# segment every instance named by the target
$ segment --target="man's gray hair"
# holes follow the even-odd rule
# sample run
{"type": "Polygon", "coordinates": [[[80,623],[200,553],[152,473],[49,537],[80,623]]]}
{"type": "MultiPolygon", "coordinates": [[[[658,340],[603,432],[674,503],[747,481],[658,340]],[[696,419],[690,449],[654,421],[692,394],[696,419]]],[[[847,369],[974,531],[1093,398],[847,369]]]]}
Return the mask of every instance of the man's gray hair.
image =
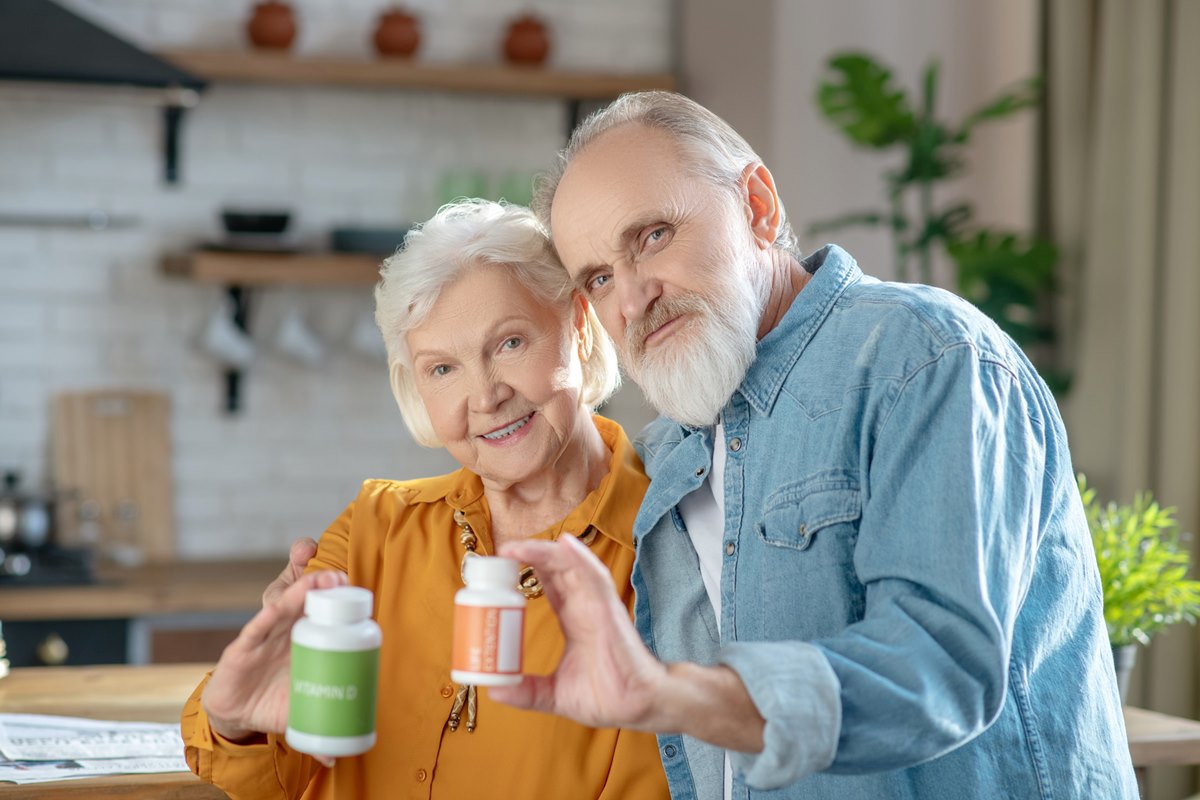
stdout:
{"type": "MultiPolygon", "coordinates": [[[[528,208],[485,200],[474,199],[454,201],[440,208],[431,219],[407,233],[402,249],[382,263],[380,281],[375,290],[375,318],[386,344],[393,393],[406,424],[417,443],[430,447],[441,446],[417,389],[405,335],[424,321],[443,290],[468,270],[483,265],[501,266],[530,291],[562,312],[564,325],[571,324],[574,292],[569,276],[550,245],[547,231],[528,208]]],[[[586,325],[592,347],[582,362],[582,402],[593,409],[611,396],[620,383],[615,348],[589,304],[586,325]]]]}
{"type": "MultiPolygon", "coordinates": [[[[538,177],[532,205],[539,219],[549,228],[551,208],[559,183],[571,161],[604,133],[628,124],[637,124],[667,132],[678,143],[685,161],[696,175],[740,198],[740,183],[743,171],[750,164],[761,163],[761,159],[747,141],[719,116],[683,95],[664,91],[626,93],[606,107],[592,114],[576,128],[551,169],[538,177]]],[[[781,222],[774,245],[799,257],[797,241],[780,200],[779,210],[781,222]]]]}

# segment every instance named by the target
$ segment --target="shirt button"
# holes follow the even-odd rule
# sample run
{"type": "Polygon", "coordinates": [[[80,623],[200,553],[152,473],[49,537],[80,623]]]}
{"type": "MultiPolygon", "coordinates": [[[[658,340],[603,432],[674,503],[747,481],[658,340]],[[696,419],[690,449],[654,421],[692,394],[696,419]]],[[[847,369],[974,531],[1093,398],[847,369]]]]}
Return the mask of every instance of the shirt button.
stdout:
{"type": "Polygon", "coordinates": [[[735,543],[731,541],[726,543],[725,550],[726,554],[730,556],[734,555],[735,549],[735,543]]]}
{"type": "Polygon", "coordinates": [[[674,745],[667,744],[664,749],[664,752],[667,758],[674,758],[677,751],[674,745]]]}
{"type": "Polygon", "coordinates": [[[742,443],[741,438],[735,437],[730,440],[729,445],[730,451],[737,452],[741,449],[742,443]]]}
{"type": "Polygon", "coordinates": [[[696,469],[695,474],[698,478],[699,477],[704,475],[705,469],[703,467],[696,469]]]}
{"type": "Polygon", "coordinates": [[[417,782],[423,782],[427,780],[428,774],[425,769],[418,769],[415,775],[417,782]]]}
{"type": "Polygon", "coordinates": [[[440,693],[442,697],[447,698],[451,697],[454,693],[453,687],[450,685],[445,685],[441,688],[440,693]]]}

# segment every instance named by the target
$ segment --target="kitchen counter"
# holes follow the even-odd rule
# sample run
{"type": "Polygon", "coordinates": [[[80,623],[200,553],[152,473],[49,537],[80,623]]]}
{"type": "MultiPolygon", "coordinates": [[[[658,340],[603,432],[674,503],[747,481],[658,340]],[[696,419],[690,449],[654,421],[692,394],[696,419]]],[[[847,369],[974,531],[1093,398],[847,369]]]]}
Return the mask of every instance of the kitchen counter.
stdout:
{"type": "MultiPolygon", "coordinates": [[[[31,668],[14,669],[9,676],[0,680],[0,712],[35,713],[118,720],[176,722],[185,701],[211,664],[186,664],[180,665],[31,668]]],[[[210,800],[226,796],[187,772],[162,775],[131,775],[19,786],[0,783],[0,792],[6,800],[71,800],[106,796],[138,799],[167,797],[179,800],[210,800]]],[[[1200,764],[1200,723],[1127,706],[1125,713],[1131,757],[1142,781],[1145,767],[1158,764],[1200,764]]]]}
{"type": "Polygon", "coordinates": [[[254,610],[260,606],[262,591],[286,565],[286,554],[278,558],[254,560],[162,563],[129,568],[106,566],[97,568],[98,583],[80,586],[0,587],[0,620],[7,622],[32,620],[130,618],[154,614],[221,612],[254,610]]]}
{"type": "MultiPolygon", "coordinates": [[[[186,664],[182,665],[37,668],[14,669],[9,676],[0,680],[0,711],[8,713],[33,713],[134,721],[177,722],[184,703],[211,664],[186,664]]],[[[7,800],[81,800],[85,798],[118,797],[131,799],[170,798],[174,800],[214,800],[227,797],[224,793],[200,780],[189,772],[155,775],[131,775],[23,785],[0,783],[0,794],[7,800]]]]}

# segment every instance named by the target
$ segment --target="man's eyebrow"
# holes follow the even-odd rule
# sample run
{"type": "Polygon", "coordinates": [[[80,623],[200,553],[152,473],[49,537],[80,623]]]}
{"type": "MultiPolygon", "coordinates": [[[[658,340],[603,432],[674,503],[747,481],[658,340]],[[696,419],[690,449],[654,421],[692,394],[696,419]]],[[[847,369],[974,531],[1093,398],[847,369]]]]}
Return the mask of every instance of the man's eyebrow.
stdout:
{"type": "MultiPolygon", "coordinates": [[[[663,217],[662,212],[651,212],[632,220],[623,227],[618,237],[616,248],[619,252],[627,249],[630,242],[646,227],[662,221],[663,217]]],[[[582,293],[586,294],[587,285],[595,274],[606,269],[610,269],[610,265],[602,263],[593,263],[586,266],[580,270],[573,280],[576,289],[582,293]]]]}

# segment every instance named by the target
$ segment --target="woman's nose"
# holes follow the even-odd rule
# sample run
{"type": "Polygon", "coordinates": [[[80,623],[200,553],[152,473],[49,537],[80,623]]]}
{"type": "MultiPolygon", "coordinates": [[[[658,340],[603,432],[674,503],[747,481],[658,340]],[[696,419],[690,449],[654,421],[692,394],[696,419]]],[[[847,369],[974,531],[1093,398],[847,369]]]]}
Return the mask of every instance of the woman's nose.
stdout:
{"type": "Polygon", "coordinates": [[[501,376],[493,375],[483,375],[476,380],[471,393],[470,401],[471,409],[480,412],[489,413],[495,410],[513,395],[513,390],[501,376]]]}

